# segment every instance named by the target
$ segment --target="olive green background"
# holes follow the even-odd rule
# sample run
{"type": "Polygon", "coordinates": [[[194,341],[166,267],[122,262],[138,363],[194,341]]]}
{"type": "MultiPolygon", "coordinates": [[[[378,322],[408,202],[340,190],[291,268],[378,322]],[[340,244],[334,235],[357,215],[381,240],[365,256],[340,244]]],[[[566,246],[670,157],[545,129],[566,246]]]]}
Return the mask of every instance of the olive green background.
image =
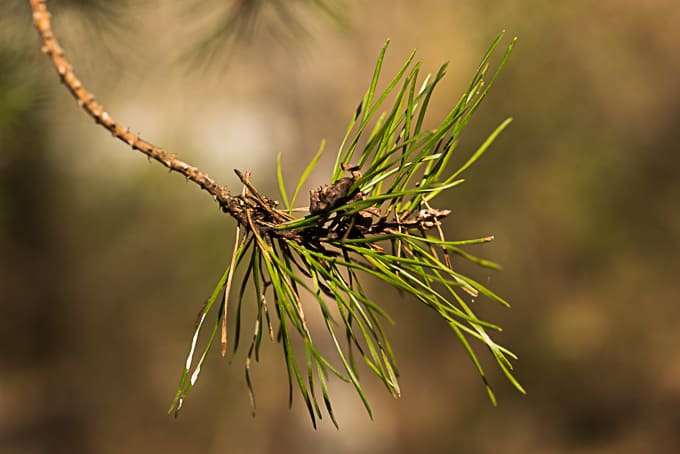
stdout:
{"type": "MultiPolygon", "coordinates": [[[[253,170],[253,182],[266,193],[276,194],[275,159],[280,152],[290,188],[324,137],[330,151],[309,185],[323,183],[345,127],[369,81],[379,49],[391,37],[384,74],[392,74],[414,47],[428,72],[448,59],[450,70],[432,104],[433,123],[458,99],[486,47],[502,28],[520,39],[509,63],[461,140],[458,159],[463,160],[507,116],[515,119],[486,156],[466,173],[466,183],[448,192],[446,206],[454,211],[445,224],[452,240],[495,234],[495,242],[470,250],[504,264],[504,272],[464,268],[513,304],[510,310],[479,299],[478,311],[505,328],[498,339],[518,354],[517,375],[529,394],[516,393],[480,348],[500,405],[492,408],[480,380],[456,338],[434,313],[388,289],[376,288],[372,293],[397,321],[390,331],[401,372],[402,397],[396,400],[366,371],[362,376],[376,415],[372,422],[349,384],[331,382],[340,431],[325,419],[314,432],[298,395],[289,411],[287,378],[279,344],[265,343],[262,360],[253,367],[258,416],[252,418],[243,372],[243,350],[230,363],[213,353],[178,419],[166,416],[189,345],[195,316],[229,260],[234,224],[205,193],[113,140],[78,109],[41,53],[25,2],[5,0],[0,7],[0,453],[415,453],[623,453],[680,451],[680,287],[678,283],[680,234],[678,132],[680,116],[680,7],[672,0],[628,1],[346,1],[335,4],[345,22],[336,22],[314,8],[294,8],[293,14],[309,35],[292,39],[290,25],[266,11],[248,39],[219,47],[216,58],[197,58],[191,52],[225,2],[132,1],[112,6],[109,2],[52,1],[56,32],[82,80],[118,120],[238,191],[234,168],[253,170]]],[[[243,336],[250,336],[252,320],[247,310],[243,336]]]]}

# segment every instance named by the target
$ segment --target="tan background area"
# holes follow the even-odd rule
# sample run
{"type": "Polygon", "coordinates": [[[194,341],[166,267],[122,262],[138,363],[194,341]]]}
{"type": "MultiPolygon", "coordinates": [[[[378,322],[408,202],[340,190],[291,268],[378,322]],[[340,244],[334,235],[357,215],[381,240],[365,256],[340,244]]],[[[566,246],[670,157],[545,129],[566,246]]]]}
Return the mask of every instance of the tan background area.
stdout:
{"type": "Polygon", "coordinates": [[[362,376],[376,415],[371,422],[351,386],[335,381],[331,385],[340,431],[325,419],[314,432],[298,395],[289,411],[285,368],[278,344],[265,343],[262,361],[253,367],[258,416],[252,418],[243,371],[243,351],[230,363],[214,352],[178,420],[166,415],[189,346],[195,315],[229,261],[234,224],[206,194],[118,143],[82,113],[64,90],[40,49],[26,3],[4,0],[0,10],[0,453],[607,453],[680,452],[680,287],[678,282],[680,239],[678,124],[680,117],[680,7],[672,0],[636,1],[344,1],[338,4],[344,25],[311,8],[294,10],[309,36],[294,38],[271,12],[266,12],[248,40],[219,48],[214,62],[192,60],[187,53],[210,25],[210,12],[223,8],[224,2],[134,1],[96,11],[54,0],[54,27],[83,81],[118,120],[238,191],[233,168],[252,169],[254,183],[265,192],[275,194],[275,157],[280,151],[287,180],[292,184],[325,137],[330,152],[309,185],[323,183],[350,116],[368,84],[379,49],[388,36],[392,41],[384,67],[390,75],[415,47],[427,72],[450,60],[449,73],[432,101],[432,118],[439,118],[459,97],[484,50],[502,28],[520,39],[510,62],[461,140],[458,159],[464,159],[508,115],[515,120],[489,153],[466,174],[466,183],[448,192],[446,229],[453,240],[494,234],[497,240],[472,251],[504,264],[502,273],[465,268],[512,303],[510,310],[480,300],[480,313],[505,328],[499,340],[518,354],[517,375],[529,394],[518,395],[480,349],[500,404],[490,406],[483,385],[454,335],[430,310],[385,289],[373,293],[397,322],[389,329],[401,371],[402,398],[395,400],[367,371],[362,376]]]}

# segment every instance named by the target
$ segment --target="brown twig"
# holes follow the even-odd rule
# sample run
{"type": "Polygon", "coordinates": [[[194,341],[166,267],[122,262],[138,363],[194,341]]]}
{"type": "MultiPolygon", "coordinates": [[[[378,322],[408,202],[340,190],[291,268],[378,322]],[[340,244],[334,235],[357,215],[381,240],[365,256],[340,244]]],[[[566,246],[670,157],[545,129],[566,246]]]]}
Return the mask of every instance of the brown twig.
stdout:
{"type": "MultiPolygon", "coordinates": [[[[42,50],[50,59],[63,83],[86,113],[115,137],[134,149],[159,162],[171,170],[180,173],[213,196],[223,210],[228,213],[248,229],[255,229],[255,223],[272,235],[301,241],[302,237],[296,231],[276,229],[276,226],[295,219],[287,213],[275,209],[275,202],[259,194],[246,175],[236,170],[237,175],[250,192],[255,205],[250,205],[246,195],[231,196],[227,188],[217,183],[204,172],[178,159],[174,155],[142,138],[117,122],[82,84],[75,74],[52,30],[50,15],[44,0],[29,0],[33,16],[33,21],[42,42],[42,50]]],[[[417,228],[427,230],[433,227],[439,219],[444,217],[450,212],[429,209],[418,215],[418,219],[406,221],[410,213],[397,217],[397,224],[387,222],[383,218],[372,226],[371,215],[366,209],[369,226],[362,225],[355,229],[357,219],[353,216],[347,217],[341,216],[334,218],[333,223],[328,229],[311,229],[306,234],[309,241],[316,243],[319,239],[334,236],[329,231],[334,229],[346,239],[353,233],[359,234],[370,233],[377,234],[390,231],[392,227],[403,228],[417,228]]],[[[345,170],[352,171],[352,176],[343,178],[330,186],[312,192],[312,200],[316,194],[316,206],[308,208],[312,214],[318,214],[330,210],[341,201],[346,202],[362,193],[346,194],[350,187],[360,175],[356,167],[342,166],[345,170]]]]}
{"type": "Polygon", "coordinates": [[[44,0],[29,0],[33,16],[33,21],[42,42],[42,50],[50,59],[60,77],[62,83],[66,86],[78,103],[94,121],[108,130],[113,136],[129,145],[132,149],[140,151],[150,159],[154,159],[173,171],[180,173],[212,195],[222,209],[238,219],[242,218],[242,211],[235,197],[231,196],[227,188],[217,183],[205,173],[194,167],[178,159],[172,154],[140,137],[113,119],[100,103],[96,101],[92,93],[85,88],[75,74],[72,66],[66,58],[63,50],[53,33],[51,24],[50,15],[44,0]]]}

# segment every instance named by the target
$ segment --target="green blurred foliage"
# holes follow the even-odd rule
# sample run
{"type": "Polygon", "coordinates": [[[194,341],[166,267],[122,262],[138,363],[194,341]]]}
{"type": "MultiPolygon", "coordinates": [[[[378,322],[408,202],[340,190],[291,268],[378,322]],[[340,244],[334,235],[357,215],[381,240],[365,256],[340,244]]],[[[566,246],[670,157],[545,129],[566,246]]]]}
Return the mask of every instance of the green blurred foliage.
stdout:
{"type": "Polygon", "coordinates": [[[116,143],[77,109],[40,53],[26,5],[11,0],[0,15],[0,354],[0,452],[321,452],[613,453],[672,452],[680,450],[680,360],[678,262],[680,232],[677,125],[680,118],[679,8],[671,0],[576,2],[509,1],[347,2],[344,11],[351,29],[342,33],[312,13],[304,21],[315,42],[298,55],[294,41],[281,45],[254,30],[251,42],[233,48],[229,68],[193,73],[174,63],[184,45],[201,37],[173,2],[134,2],[113,8],[118,27],[88,27],[93,15],[55,1],[55,24],[81,76],[115,117],[236,189],[232,168],[251,169],[256,186],[275,194],[275,155],[282,151],[285,169],[293,180],[325,136],[333,150],[368,80],[378,50],[387,35],[393,39],[386,65],[396,67],[414,46],[431,71],[448,58],[452,68],[433,107],[443,113],[457,98],[486,44],[502,27],[521,37],[514,54],[459,147],[470,151],[507,115],[516,120],[450,198],[448,229],[457,238],[494,234],[497,240],[478,251],[505,266],[503,273],[470,271],[513,304],[511,311],[479,311],[506,329],[500,341],[519,354],[518,375],[530,394],[522,398],[495,375],[500,407],[492,409],[475,372],[445,325],[422,307],[391,293],[384,299],[397,324],[390,330],[401,371],[402,398],[394,402],[378,383],[367,383],[377,420],[369,422],[357,398],[341,383],[331,383],[341,431],[328,423],[312,433],[300,400],[288,411],[284,368],[277,345],[269,345],[254,371],[259,415],[251,419],[240,357],[230,365],[215,355],[178,421],[165,416],[198,310],[229,259],[233,224],[206,195],[116,143]]]}

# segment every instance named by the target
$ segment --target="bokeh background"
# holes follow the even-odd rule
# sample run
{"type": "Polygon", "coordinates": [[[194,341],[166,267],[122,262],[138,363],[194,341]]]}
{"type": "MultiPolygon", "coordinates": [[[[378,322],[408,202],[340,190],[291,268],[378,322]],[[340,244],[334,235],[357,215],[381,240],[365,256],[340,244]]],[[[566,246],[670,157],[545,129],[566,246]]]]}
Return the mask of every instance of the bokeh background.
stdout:
{"type": "Polygon", "coordinates": [[[321,184],[348,120],[367,85],[378,52],[387,36],[392,39],[384,74],[392,73],[414,47],[428,72],[449,59],[450,70],[432,104],[432,120],[439,117],[457,100],[483,51],[502,28],[520,39],[508,66],[465,133],[459,151],[462,160],[507,116],[516,119],[484,158],[467,173],[465,184],[449,192],[447,228],[454,239],[493,234],[497,240],[473,251],[504,264],[504,271],[469,270],[514,305],[510,310],[480,300],[479,311],[506,329],[498,339],[518,354],[517,375],[529,394],[517,394],[480,350],[500,403],[493,409],[477,375],[454,335],[434,314],[410,300],[381,289],[375,293],[397,322],[390,330],[401,371],[402,398],[395,400],[366,372],[363,377],[376,417],[371,422],[350,386],[335,382],[331,390],[341,430],[325,419],[314,432],[299,396],[289,411],[285,369],[278,344],[265,344],[262,361],[253,368],[258,414],[252,419],[240,353],[230,365],[214,352],[178,420],[166,415],[186,354],[196,314],[229,260],[234,224],[206,194],[118,143],[82,113],[64,90],[39,47],[26,1],[2,0],[0,12],[0,453],[365,453],[621,453],[680,452],[680,287],[678,283],[680,234],[679,132],[680,110],[680,8],[675,0],[546,2],[537,0],[489,1],[329,1],[339,19],[303,2],[286,17],[266,7],[254,26],[237,41],[224,36],[197,49],[231,1],[52,1],[55,29],[83,81],[118,120],[237,190],[233,168],[253,170],[253,180],[264,192],[275,193],[275,157],[282,152],[286,177],[292,183],[325,137],[331,152],[309,184],[321,184]]]}

